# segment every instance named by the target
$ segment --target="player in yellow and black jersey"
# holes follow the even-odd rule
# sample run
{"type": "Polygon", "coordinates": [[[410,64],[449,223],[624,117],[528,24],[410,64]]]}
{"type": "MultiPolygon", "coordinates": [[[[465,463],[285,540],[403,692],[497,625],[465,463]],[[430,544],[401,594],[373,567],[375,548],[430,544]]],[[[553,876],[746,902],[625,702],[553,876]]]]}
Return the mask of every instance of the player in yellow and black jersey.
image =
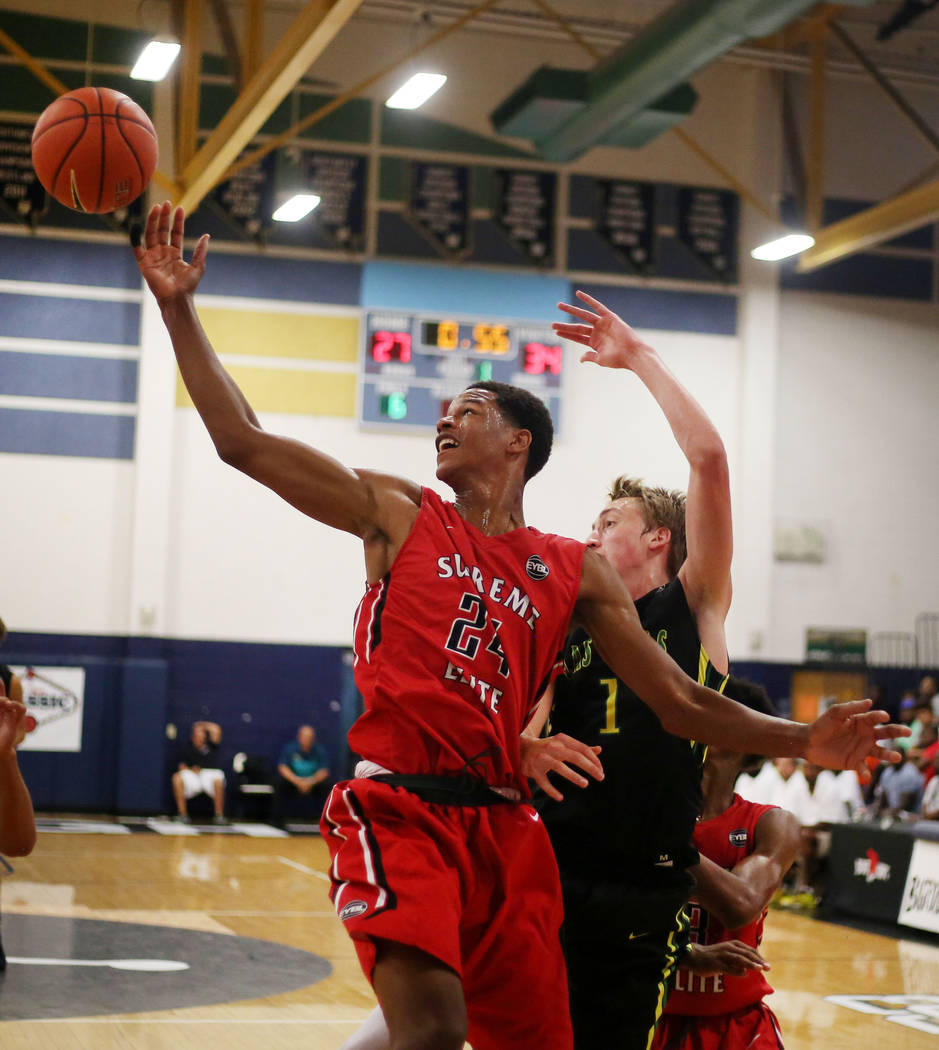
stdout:
{"type": "MultiPolygon", "coordinates": [[[[561,871],[565,908],[564,936],[576,1050],[647,1050],[686,936],[684,908],[693,880],[687,870],[699,860],[690,840],[700,809],[704,746],[666,733],[656,716],[610,670],[583,631],[571,635],[564,656],[564,668],[527,731],[536,735],[550,713],[550,737],[523,744],[531,774],[548,796],[541,807],[561,871]],[[568,763],[534,761],[564,735],[600,749],[604,779],[587,781],[568,763]],[[584,788],[561,791],[546,778],[549,767],[584,788]]],[[[660,359],[620,318],[591,297],[577,293],[588,309],[561,305],[578,323],[555,324],[558,333],[587,347],[582,360],[634,372],[658,402],[690,467],[687,496],[624,477],[617,479],[587,541],[613,564],[634,600],[643,626],[691,678],[720,689],[729,668],[723,624],[731,601],[732,534],[728,466],[722,439],[706,414],[660,359]]]]}

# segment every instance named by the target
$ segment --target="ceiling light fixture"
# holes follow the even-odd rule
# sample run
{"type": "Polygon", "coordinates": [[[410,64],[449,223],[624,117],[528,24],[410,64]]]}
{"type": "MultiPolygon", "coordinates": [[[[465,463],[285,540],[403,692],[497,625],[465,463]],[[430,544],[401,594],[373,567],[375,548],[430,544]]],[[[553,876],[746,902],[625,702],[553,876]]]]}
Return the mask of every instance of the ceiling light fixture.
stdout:
{"type": "Polygon", "coordinates": [[[448,77],[443,74],[422,72],[415,74],[390,97],[386,101],[385,105],[390,108],[397,109],[417,109],[442,87],[448,77]]]}
{"type": "Polygon", "coordinates": [[[815,244],[815,238],[808,234],[790,232],[763,244],[751,250],[751,258],[762,261],[776,261],[793,256],[805,251],[815,244]]]}
{"type": "Polygon", "coordinates": [[[164,79],[172,66],[181,49],[180,43],[169,37],[157,37],[148,42],[140,54],[130,73],[131,78],[156,82],[164,79]]]}
{"type": "Polygon", "coordinates": [[[299,193],[294,195],[276,209],[271,217],[275,220],[282,222],[296,222],[303,218],[317,207],[321,201],[321,197],[315,194],[299,193]]]}

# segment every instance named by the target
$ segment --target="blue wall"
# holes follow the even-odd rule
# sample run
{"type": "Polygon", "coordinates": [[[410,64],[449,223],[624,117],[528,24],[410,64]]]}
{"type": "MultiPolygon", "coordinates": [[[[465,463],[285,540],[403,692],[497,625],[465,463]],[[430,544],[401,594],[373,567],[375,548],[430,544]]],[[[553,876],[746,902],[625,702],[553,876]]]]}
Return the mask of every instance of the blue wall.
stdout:
{"type": "Polygon", "coordinates": [[[86,672],[82,750],[78,753],[20,751],[20,763],[37,809],[153,814],[172,810],[169,776],[189,738],[191,722],[203,719],[218,722],[223,730],[222,763],[229,770],[233,755],[240,751],[262,755],[275,762],[282,746],[295,736],[298,725],[311,722],[330,756],[332,773],[338,778],[350,771],[345,733],[359,710],[346,651],[338,647],[281,645],[11,633],[2,652],[3,661],[10,664],[82,666],[86,672]],[[179,727],[176,741],[166,738],[167,723],[179,727]]]}

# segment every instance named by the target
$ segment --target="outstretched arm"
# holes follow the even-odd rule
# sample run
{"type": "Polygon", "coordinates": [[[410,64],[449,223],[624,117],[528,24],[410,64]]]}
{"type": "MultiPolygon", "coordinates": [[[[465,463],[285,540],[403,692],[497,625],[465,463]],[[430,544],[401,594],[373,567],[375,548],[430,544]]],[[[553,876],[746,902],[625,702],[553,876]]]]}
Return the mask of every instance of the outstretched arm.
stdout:
{"type": "MultiPolygon", "coordinates": [[[[242,393],[220,363],[200,323],[194,304],[194,293],[205,271],[209,236],[200,237],[189,264],[183,260],[184,212],[166,202],[150,210],[142,244],[135,244],[134,250],[140,271],[159,304],[185,384],[222,460],[269,487],[308,516],[361,537],[375,548],[400,546],[412,525],[420,499],[420,486],[398,478],[352,469],[296,440],[266,433],[242,393]]],[[[383,567],[380,558],[369,576],[380,575],[383,567]]]]}
{"type": "Polygon", "coordinates": [[[12,856],[24,856],[29,854],[35,846],[36,833],[32,801],[18,766],[16,748],[25,736],[26,707],[12,700],[0,697],[0,852],[12,856]]]}
{"type": "Polygon", "coordinates": [[[575,294],[586,306],[559,303],[558,307],[582,323],[554,323],[556,333],[586,347],[580,361],[631,371],[641,380],[662,410],[690,467],[686,509],[687,556],[679,574],[706,649],[716,666],[726,671],[727,657],[723,625],[731,600],[731,564],[733,548],[729,474],[726,452],[720,434],[701,406],[677,379],[653,348],[643,342],[632,328],[605,305],[580,290],[575,294]]]}
{"type": "Polygon", "coordinates": [[[702,854],[699,864],[690,870],[697,883],[693,896],[718,918],[728,930],[737,930],[755,920],[767,906],[799,853],[801,846],[801,825],[794,815],[782,809],[772,809],[762,815],[755,826],[755,849],[730,870],[724,869],[702,854]]]}
{"type": "Polygon", "coordinates": [[[870,700],[834,705],[812,724],[806,725],[761,714],[692,681],[642,629],[636,610],[618,575],[599,554],[589,548],[585,553],[576,616],[588,632],[608,666],[656,713],[666,732],[743,753],[756,752],[764,755],[802,757],[827,768],[851,768],[866,773],[866,755],[899,762],[899,753],[879,746],[878,740],[908,735],[908,728],[889,724],[886,712],[870,710],[870,700]]]}

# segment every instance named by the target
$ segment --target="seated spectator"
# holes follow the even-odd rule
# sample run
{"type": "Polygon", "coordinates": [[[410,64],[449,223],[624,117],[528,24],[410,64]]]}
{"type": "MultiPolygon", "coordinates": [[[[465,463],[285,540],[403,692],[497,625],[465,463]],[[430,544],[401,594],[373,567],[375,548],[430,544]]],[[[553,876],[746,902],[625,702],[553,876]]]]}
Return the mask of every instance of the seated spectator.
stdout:
{"type": "Polygon", "coordinates": [[[923,795],[923,776],[905,754],[900,763],[896,765],[889,765],[883,769],[875,791],[874,810],[875,815],[897,818],[904,814],[919,813],[923,795]]]}
{"type": "Polygon", "coordinates": [[[302,800],[302,807],[310,819],[318,821],[327,793],[329,773],[328,757],[324,748],[316,742],[316,733],[311,725],[301,725],[298,730],[296,738],[284,746],[279,759],[271,817],[273,825],[283,827],[285,808],[295,808],[297,800],[302,800]]]}
{"type": "MultiPolygon", "coordinates": [[[[905,691],[899,706],[898,720],[900,724],[912,726],[918,701],[915,690],[910,689],[905,691]]],[[[898,750],[907,750],[911,745],[912,737],[900,737],[893,743],[898,750]]]]}
{"type": "Polygon", "coordinates": [[[938,750],[932,761],[932,770],[933,774],[926,786],[923,797],[922,806],[922,817],[926,820],[939,820],[939,774],[939,754],[938,750]]]}
{"type": "Polygon", "coordinates": [[[198,721],[192,726],[190,743],[182,755],[178,768],[172,778],[174,797],[178,812],[176,819],[184,823],[190,823],[187,806],[187,801],[203,792],[212,799],[214,807],[214,824],[225,824],[224,807],[226,780],[218,759],[218,752],[222,736],[221,728],[216,722],[198,721]]]}
{"type": "Polygon", "coordinates": [[[772,805],[781,783],[782,779],[773,761],[769,759],[761,759],[758,770],[754,773],[742,772],[737,778],[734,789],[736,794],[747,801],[762,805],[772,805]]]}
{"type": "Polygon", "coordinates": [[[918,706],[929,704],[935,717],[939,720],[939,688],[935,676],[931,675],[926,675],[921,679],[917,689],[918,706]]]}
{"type": "Polygon", "coordinates": [[[911,759],[916,763],[917,767],[923,775],[925,785],[927,786],[935,776],[934,760],[939,753],[939,727],[933,725],[926,728],[921,735],[919,745],[915,752],[910,752],[911,759]]]}
{"type": "Polygon", "coordinates": [[[927,703],[918,702],[914,712],[914,719],[910,726],[911,730],[910,745],[905,749],[911,757],[917,757],[922,747],[929,745],[929,740],[923,745],[923,739],[935,725],[935,718],[931,706],[927,703]]]}

